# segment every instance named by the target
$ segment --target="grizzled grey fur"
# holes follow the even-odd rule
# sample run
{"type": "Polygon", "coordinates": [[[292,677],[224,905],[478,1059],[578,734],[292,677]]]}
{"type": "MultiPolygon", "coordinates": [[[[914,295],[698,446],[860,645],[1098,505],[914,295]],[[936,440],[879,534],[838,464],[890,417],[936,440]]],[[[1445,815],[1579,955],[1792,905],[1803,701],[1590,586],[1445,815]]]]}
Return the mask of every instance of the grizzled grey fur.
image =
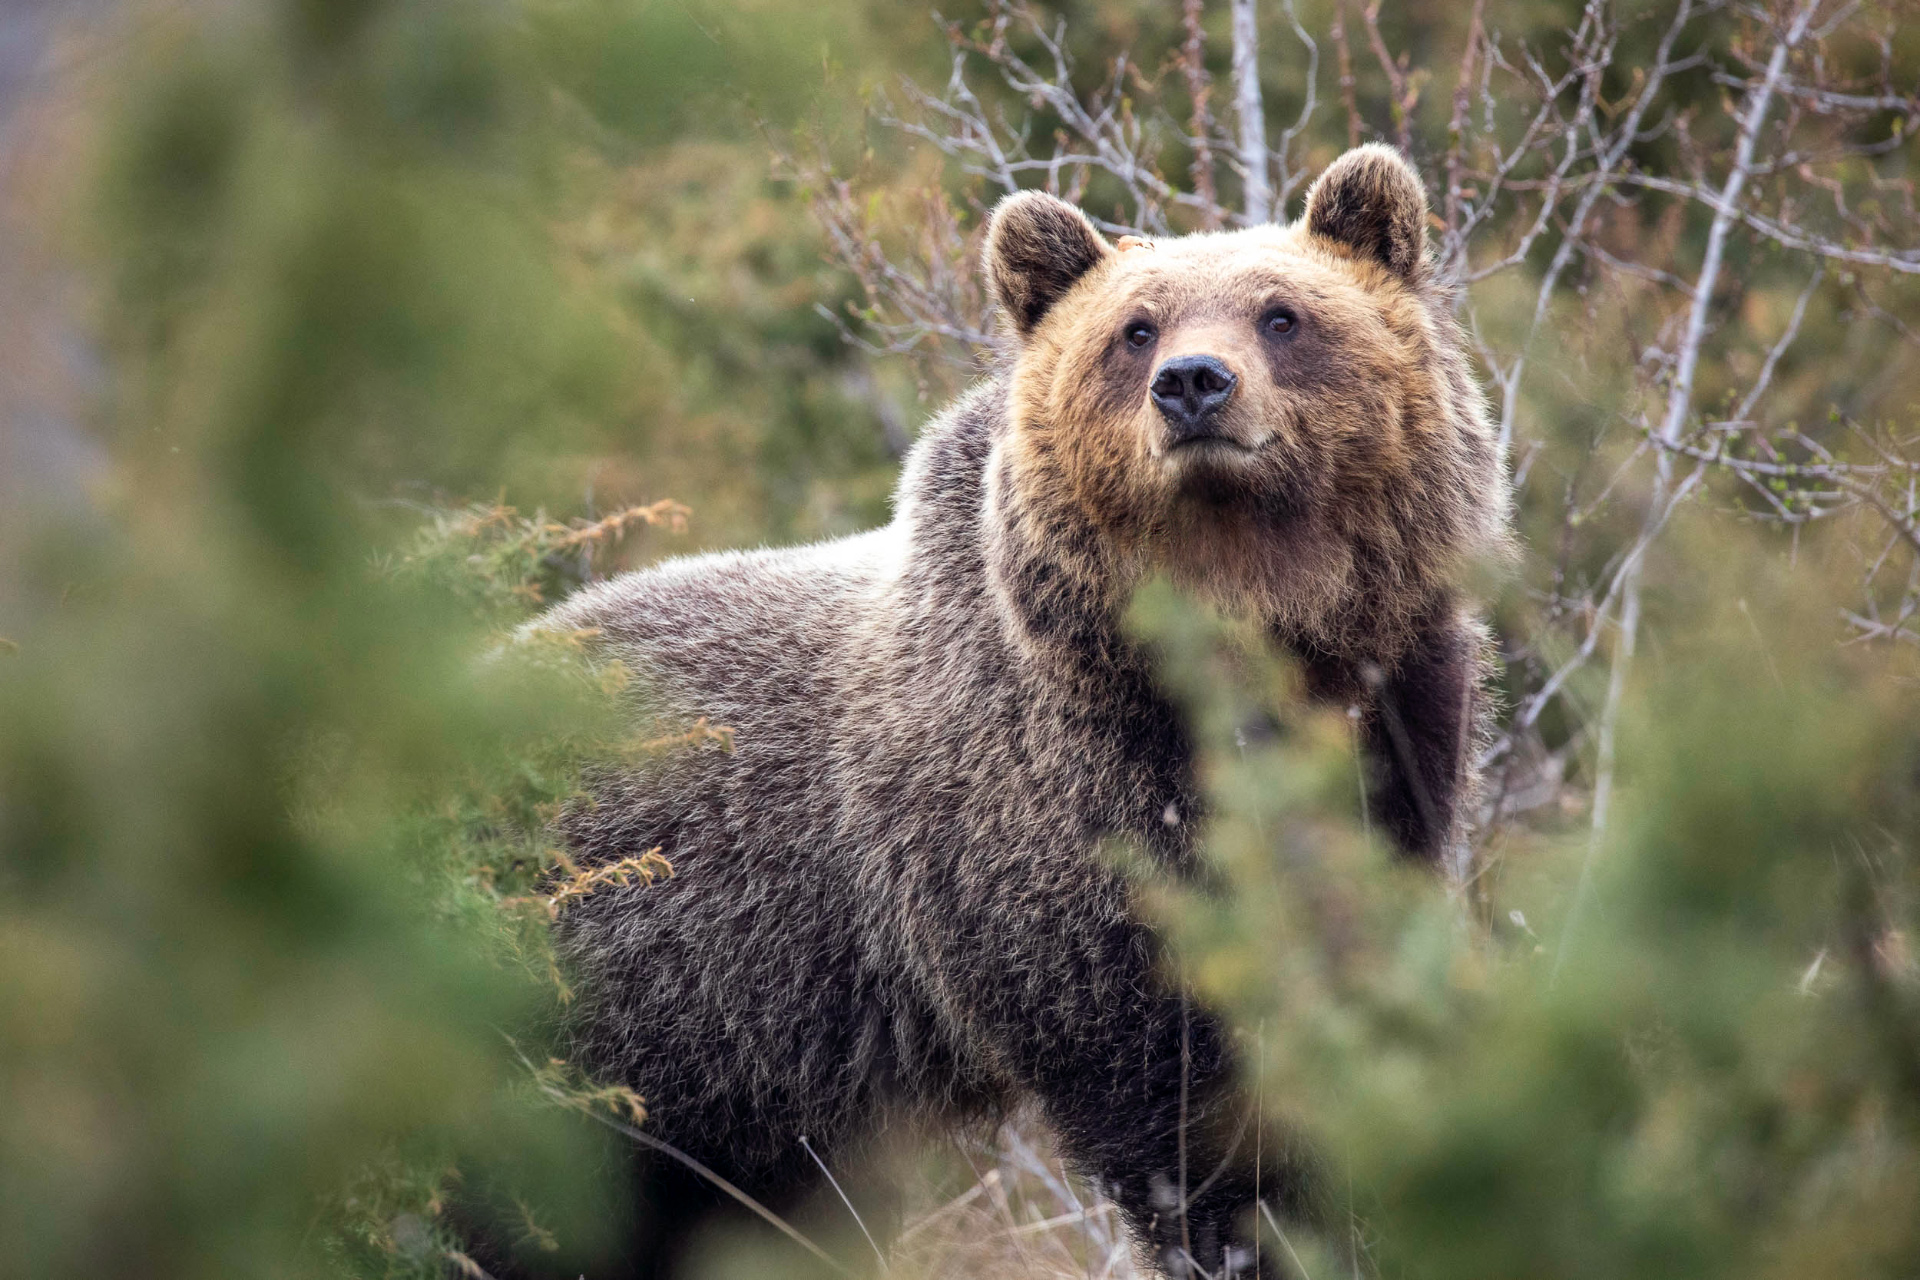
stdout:
{"type": "MultiPolygon", "coordinates": [[[[1453,838],[1472,778],[1465,748],[1479,699],[1479,634],[1452,602],[1453,569],[1502,537],[1499,468],[1449,314],[1425,275],[1423,196],[1397,156],[1369,147],[1323,177],[1305,224],[1113,249],[1068,205],[1018,196],[996,213],[987,266],[1021,347],[1013,363],[928,426],[907,465],[889,527],[834,543],[676,560],[581,591],[539,625],[592,632],[600,652],[631,667],[658,723],[728,725],[736,748],[683,750],[644,770],[610,769],[561,825],[575,858],[593,865],[659,848],[676,870],[670,880],[605,889],[575,903],[557,926],[560,949],[582,978],[573,1058],[646,1097],[648,1132],[777,1206],[814,1175],[803,1137],[831,1164],[886,1114],[954,1120],[1035,1102],[1073,1165],[1102,1181],[1150,1257],[1176,1275],[1192,1261],[1216,1276],[1240,1266],[1255,1186],[1284,1202],[1302,1193],[1292,1168],[1254,1169],[1222,1025],[1169,982],[1122,874],[1097,853],[1104,839],[1128,836],[1172,869],[1192,868],[1198,799],[1187,732],[1118,620],[1131,584],[1162,567],[1206,590],[1209,530],[1224,529],[1215,597],[1261,613],[1329,695],[1365,703],[1385,816],[1409,853],[1432,858],[1453,838]],[[1166,352],[1205,348],[1236,369],[1242,385],[1210,446],[1174,450],[1146,390],[1166,352]],[[1093,493],[1073,467],[1129,472],[1127,492],[1093,493]]],[[[649,1161],[658,1206],[630,1263],[638,1273],[670,1266],[689,1200],[662,1189],[678,1174],[649,1161]]]]}

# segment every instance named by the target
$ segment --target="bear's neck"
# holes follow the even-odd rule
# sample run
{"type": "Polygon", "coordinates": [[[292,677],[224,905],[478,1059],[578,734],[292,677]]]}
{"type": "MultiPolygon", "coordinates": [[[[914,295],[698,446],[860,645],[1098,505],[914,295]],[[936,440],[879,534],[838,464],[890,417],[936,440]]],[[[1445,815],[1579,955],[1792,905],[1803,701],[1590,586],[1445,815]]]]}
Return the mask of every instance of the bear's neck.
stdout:
{"type": "Polygon", "coordinates": [[[1011,645],[1023,658],[1050,671],[1094,676],[1131,672],[1140,664],[1137,648],[1122,635],[1121,616],[1139,576],[1136,567],[1071,503],[1047,503],[1049,488],[1019,474],[1017,459],[1002,441],[986,457],[981,532],[988,589],[1011,645]]]}

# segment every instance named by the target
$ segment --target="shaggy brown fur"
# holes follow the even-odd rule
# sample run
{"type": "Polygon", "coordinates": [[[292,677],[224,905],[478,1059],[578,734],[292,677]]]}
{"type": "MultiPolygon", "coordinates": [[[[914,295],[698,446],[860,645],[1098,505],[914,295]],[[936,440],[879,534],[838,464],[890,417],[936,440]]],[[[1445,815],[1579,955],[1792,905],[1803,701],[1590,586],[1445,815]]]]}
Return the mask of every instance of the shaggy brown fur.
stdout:
{"type": "MultiPolygon", "coordinates": [[[[646,773],[612,771],[561,825],[583,864],[660,849],[677,870],[669,881],[611,889],[576,902],[559,925],[559,944],[583,977],[572,1055],[646,1096],[651,1131],[766,1200],[788,1203],[814,1173],[803,1137],[832,1164],[886,1115],[948,1122],[1035,1098],[1071,1161],[1102,1182],[1162,1267],[1237,1269],[1254,1189],[1297,1201],[1300,1183],[1287,1167],[1253,1168],[1221,1026],[1167,981],[1122,875],[1096,853],[1103,838],[1128,836],[1174,869],[1192,868],[1198,799],[1184,727],[1118,622],[1134,585],[1158,569],[1230,611],[1257,617],[1304,660],[1316,690],[1363,706],[1379,779],[1374,803],[1409,854],[1429,859],[1447,848],[1471,779],[1466,749],[1478,694],[1478,637],[1451,594],[1462,560],[1504,538],[1502,472],[1448,306],[1428,278],[1420,183],[1395,152],[1362,147],[1321,177],[1303,222],[1115,249],[1072,207],[1037,193],[1012,196],[994,212],[985,267],[1019,344],[1011,364],[928,429],[909,462],[890,527],[823,546],[684,559],[589,589],[550,613],[543,626],[600,629],[606,653],[634,667],[658,717],[731,725],[737,750],[696,749],[646,773]],[[1202,437],[1177,445],[1151,390],[1171,360],[1207,356],[1238,381],[1202,437]]],[[[655,1214],[628,1261],[638,1273],[671,1267],[695,1188],[656,1162],[647,1173],[655,1214]]]]}

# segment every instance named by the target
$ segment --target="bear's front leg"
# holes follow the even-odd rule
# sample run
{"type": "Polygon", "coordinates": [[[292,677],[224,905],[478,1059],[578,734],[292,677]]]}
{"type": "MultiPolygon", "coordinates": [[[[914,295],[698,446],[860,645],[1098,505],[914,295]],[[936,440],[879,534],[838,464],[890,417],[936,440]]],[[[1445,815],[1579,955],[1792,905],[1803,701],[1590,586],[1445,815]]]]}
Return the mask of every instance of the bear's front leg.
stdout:
{"type": "MultiPolygon", "coordinates": [[[[1302,1204],[1302,1178],[1256,1131],[1252,1103],[1235,1086],[1227,1039],[1221,1024],[1166,979],[1155,935],[1135,916],[1124,879],[1091,859],[1067,858],[1054,851],[998,861],[993,877],[962,871],[950,881],[959,900],[937,916],[922,916],[911,939],[924,947],[919,965],[969,1042],[969,1056],[989,1063],[1018,1092],[1037,1100],[1071,1167],[1098,1182],[1123,1213],[1137,1240],[1167,1276],[1254,1276],[1256,1197],[1282,1214],[1302,1204]]],[[[1268,1262],[1259,1273],[1283,1274],[1268,1262]]]]}
{"type": "Polygon", "coordinates": [[[1303,662],[1310,692],[1321,699],[1346,703],[1358,712],[1363,750],[1368,764],[1367,807],[1407,857],[1436,865],[1445,860],[1462,837],[1468,807],[1476,793],[1477,768],[1473,758],[1484,697],[1484,641],[1479,629],[1444,601],[1427,612],[1405,652],[1391,660],[1335,658],[1304,648],[1296,650],[1303,662]]]}
{"type": "MultiPolygon", "coordinates": [[[[1096,1176],[1164,1275],[1183,1278],[1279,1276],[1284,1271],[1255,1247],[1259,1199],[1284,1216],[1299,1206],[1302,1178],[1268,1151],[1261,1160],[1251,1101],[1234,1088],[1221,1026],[1214,1018],[1175,995],[1161,995],[1137,1010],[1138,1061],[1130,1064],[1082,1062],[1074,1071],[1041,1083],[1042,1103],[1071,1163],[1096,1176]]],[[[1116,1059],[1127,1051],[1123,1042],[1112,1045],[1116,1059]]]]}

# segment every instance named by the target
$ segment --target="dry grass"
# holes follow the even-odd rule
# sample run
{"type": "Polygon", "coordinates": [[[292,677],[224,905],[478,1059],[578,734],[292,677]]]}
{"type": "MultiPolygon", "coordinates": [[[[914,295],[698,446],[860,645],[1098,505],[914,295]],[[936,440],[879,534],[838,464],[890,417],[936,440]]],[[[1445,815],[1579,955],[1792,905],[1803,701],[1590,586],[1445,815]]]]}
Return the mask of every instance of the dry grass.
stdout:
{"type": "Polygon", "coordinates": [[[970,1172],[970,1180],[955,1193],[950,1182],[937,1191],[931,1179],[911,1187],[902,1229],[887,1248],[887,1275],[928,1280],[978,1280],[987,1276],[1041,1280],[1144,1280],[1155,1273],[1140,1261],[1115,1205],[1065,1168],[1037,1120],[1023,1116],[1004,1125],[988,1139],[956,1140],[959,1166],[970,1172]]]}

